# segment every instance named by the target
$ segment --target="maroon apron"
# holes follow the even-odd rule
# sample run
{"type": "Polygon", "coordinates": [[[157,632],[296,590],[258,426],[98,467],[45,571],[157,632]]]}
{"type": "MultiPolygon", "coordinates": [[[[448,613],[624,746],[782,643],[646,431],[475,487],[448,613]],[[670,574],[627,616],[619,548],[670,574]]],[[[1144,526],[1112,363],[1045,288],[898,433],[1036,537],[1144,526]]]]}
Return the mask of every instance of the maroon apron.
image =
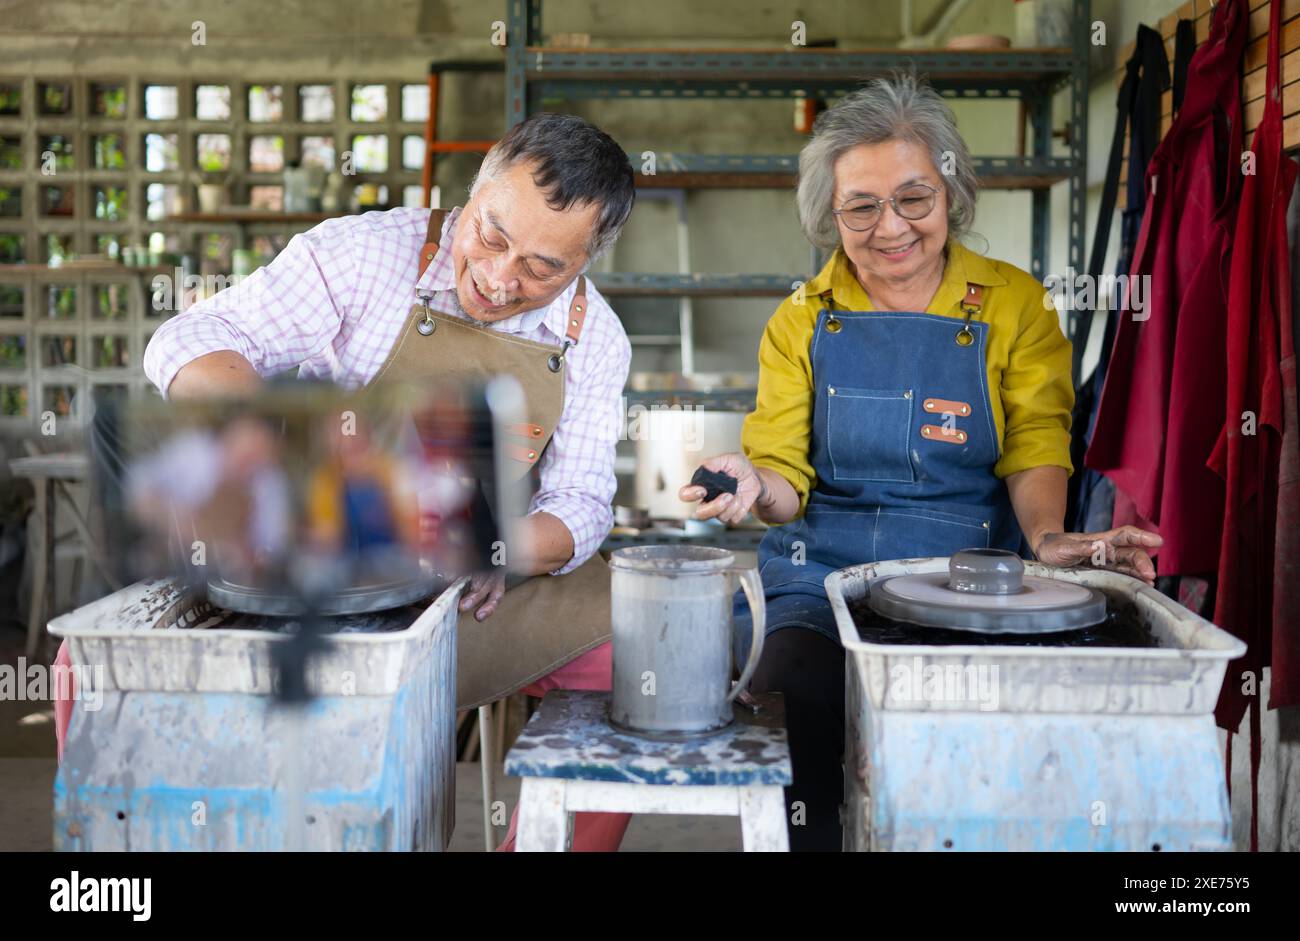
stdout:
{"type": "Polygon", "coordinates": [[[1243,713],[1249,708],[1252,799],[1251,850],[1257,849],[1257,797],[1260,754],[1260,686],[1263,666],[1272,664],[1270,708],[1300,703],[1299,607],[1294,579],[1300,537],[1296,524],[1300,511],[1300,479],[1295,452],[1295,357],[1291,342],[1290,278],[1286,225],[1287,206],[1296,181],[1296,166],[1284,157],[1279,48],[1281,2],[1274,0],[1270,12],[1265,112],[1251,147],[1256,163],[1256,174],[1245,176],[1231,260],[1226,350],[1227,378],[1227,414],[1211,463],[1227,484],[1215,622],[1248,643],[1247,655],[1230,667],[1215,714],[1220,725],[1231,732],[1239,727],[1243,713]],[[1290,409],[1284,407],[1283,354],[1289,355],[1290,409]],[[1254,413],[1254,434],[1244,433],[1244,413],[1254,413]],[[1247,670],[1254,677],[1254,696],[1243,691],[1247,670]],[[1275,560],[1286,568],[1275,575],[1275,560]],[[1290,449],[1283,463],[1283,443],[1290,449]]]}
{"type": "Polygon", "coordinates": [[[1117,486],[1115,526],[1130,521],[1158,531],[1164,540],[1157,561],[1161,576],[1212,572],[1218,562],[1224,488],[1222,479],[1205,466],[1225,418],[1226,365],[1222,354],[1227,316],[1227,261],[1240,188],[1240,72],[1246,36],[1246,4],[1241,0],[1222,0],[1213,18],[1209,37],[1191,59],[1183,106],[1151,159],[1146,176],[1148,200],[1129,275],[1149,279],[1150,290],[1142,310],[1125,309],[1120,316],[1086,465],[1110,477],[1117,486]],[[1137,517],[1125,518],[1120,509],[1134,505],[1137,517]]]}

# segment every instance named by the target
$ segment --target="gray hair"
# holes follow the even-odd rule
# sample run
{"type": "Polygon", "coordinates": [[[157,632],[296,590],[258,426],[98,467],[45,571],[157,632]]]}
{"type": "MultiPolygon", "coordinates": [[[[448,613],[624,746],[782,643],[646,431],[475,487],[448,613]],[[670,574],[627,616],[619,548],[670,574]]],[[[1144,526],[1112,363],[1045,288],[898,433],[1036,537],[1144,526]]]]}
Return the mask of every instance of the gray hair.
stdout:
{"type": "Polygon", "coordinates": [[[954,237],[964,234],[973,220],[978,182],[969,150],[957,129],[953,113],[941,96],[925,81],[910,73],[897,73],[891,78],[876,78],[841,100],[815,120],[813,136],[800,153],[797,204],[801,224],[811,243],[829,251],[840,245],[839,233],[832,214],[835,182],[834,166],[843,153],[859,145],[907,139],[926,148],[943,179],[947,195],[949,234],[954,237]]]}
{"type": "Polygon", "coordinates": [[[533,162],[533,181],[544,192],[549,206],[559,212],[576,205],[597,205],[600,210],[588,243],[588,265],[614,245],[632,210],[635,199],[635,177],[627,155],[610,136],[576,115],[540,113],[511,128],[489,151],[470,186],[471,198],[484,179],[489,179],[520,161],[533,162]]]}

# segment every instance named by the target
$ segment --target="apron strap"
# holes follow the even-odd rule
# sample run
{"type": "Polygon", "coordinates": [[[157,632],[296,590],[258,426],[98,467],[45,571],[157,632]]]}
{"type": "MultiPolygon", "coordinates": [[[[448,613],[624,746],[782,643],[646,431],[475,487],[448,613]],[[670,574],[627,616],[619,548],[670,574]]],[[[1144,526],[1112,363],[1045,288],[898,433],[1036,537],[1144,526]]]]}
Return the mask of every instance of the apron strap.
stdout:
{"type": "Polygon", "coordinates": [[[979,313],[982,307],[982,286],[974,283],[968,283],[966,293],[961,302],[961,309],[967,314],[966,321],[968,323],[972,316],[979,313]]]}
{"type": "Polygon", "coordinates": [[[426,242],[421,249],[417,281],[422,277],[439,250],[442,228],[449,211],[444,209],[435,209],[431,211],[426,238],[426,242]]]}
{"type": "Polygon", "coordinates": [[[577,279],[577,287],[568,312],[566,335],[567,345],[577,345],[581,333],[587,310],[586,287],[584,275],[579,275],[577,279]]]}

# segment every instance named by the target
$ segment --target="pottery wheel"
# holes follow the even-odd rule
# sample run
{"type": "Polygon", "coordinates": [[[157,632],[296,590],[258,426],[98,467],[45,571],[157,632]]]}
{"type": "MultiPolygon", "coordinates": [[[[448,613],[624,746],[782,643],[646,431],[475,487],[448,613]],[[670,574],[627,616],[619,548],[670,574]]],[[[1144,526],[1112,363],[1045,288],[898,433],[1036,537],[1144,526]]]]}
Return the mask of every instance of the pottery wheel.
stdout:
{"type": "Polygon", "coordinates": [[[950,559],[949,571],[888,577],[870,585],[869,604],[874,612],[894,620],[926,626],[984,633],[1010,633],[1023,634],[1054,633],[1085,628],[1106,620],[1106,599],[1102,592],[1081,584],[1023,574],[1023,562],[1013,553],[998,550],[978,549],[958,551],[950,559]]]}
{"type": "MultiPolygon", "coordinates": [[[[442,580],[436,573],[422,571],[418,574],[391,580],[372,582],[334,590],[320,600],[319,615],[330,616],[369,613],[407,605],[431,596],[442,580]]],[[[293,595],[252,586],[237,584],[220,576],[208,580],[208,600],[221,608],[239,612],[272,616],[301,616],[305,613],[300,599],[293,595]]]]}

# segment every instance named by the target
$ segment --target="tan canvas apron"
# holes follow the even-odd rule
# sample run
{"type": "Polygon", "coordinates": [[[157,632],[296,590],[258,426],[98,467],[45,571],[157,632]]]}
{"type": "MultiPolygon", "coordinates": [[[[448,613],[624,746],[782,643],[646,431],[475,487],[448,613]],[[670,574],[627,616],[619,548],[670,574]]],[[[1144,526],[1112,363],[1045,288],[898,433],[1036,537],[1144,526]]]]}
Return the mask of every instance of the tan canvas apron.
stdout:
{"type": "MultiPolygon", "coordinates": [[[[471,708],[500,698],[543,676],[610,638],[610,572],[599,553],[567,575],[537,575],[507,589],[493,615],[479,623],[471,610],[458,617],[457,708],[471,708]]],[[[579,276],[578,289],[570,308],[565,345],[555,346],[521,338],[462,318],[445,315],[420,302],[414,304],[391,352],[374,379],[414,382],[450,379],[481,379],[503,374],[515,377],[523,389],[529,421],[514,429],[504,448],[523,475],[539,461],[563,412],[565,377],[564,354],[578,339],[586,312],[585,281],[579,276]]],[[[426,244],[422,247],[419,271],[421,275],[436,254],[446,210],[435,210],[431,215],[426,244]]]]}

